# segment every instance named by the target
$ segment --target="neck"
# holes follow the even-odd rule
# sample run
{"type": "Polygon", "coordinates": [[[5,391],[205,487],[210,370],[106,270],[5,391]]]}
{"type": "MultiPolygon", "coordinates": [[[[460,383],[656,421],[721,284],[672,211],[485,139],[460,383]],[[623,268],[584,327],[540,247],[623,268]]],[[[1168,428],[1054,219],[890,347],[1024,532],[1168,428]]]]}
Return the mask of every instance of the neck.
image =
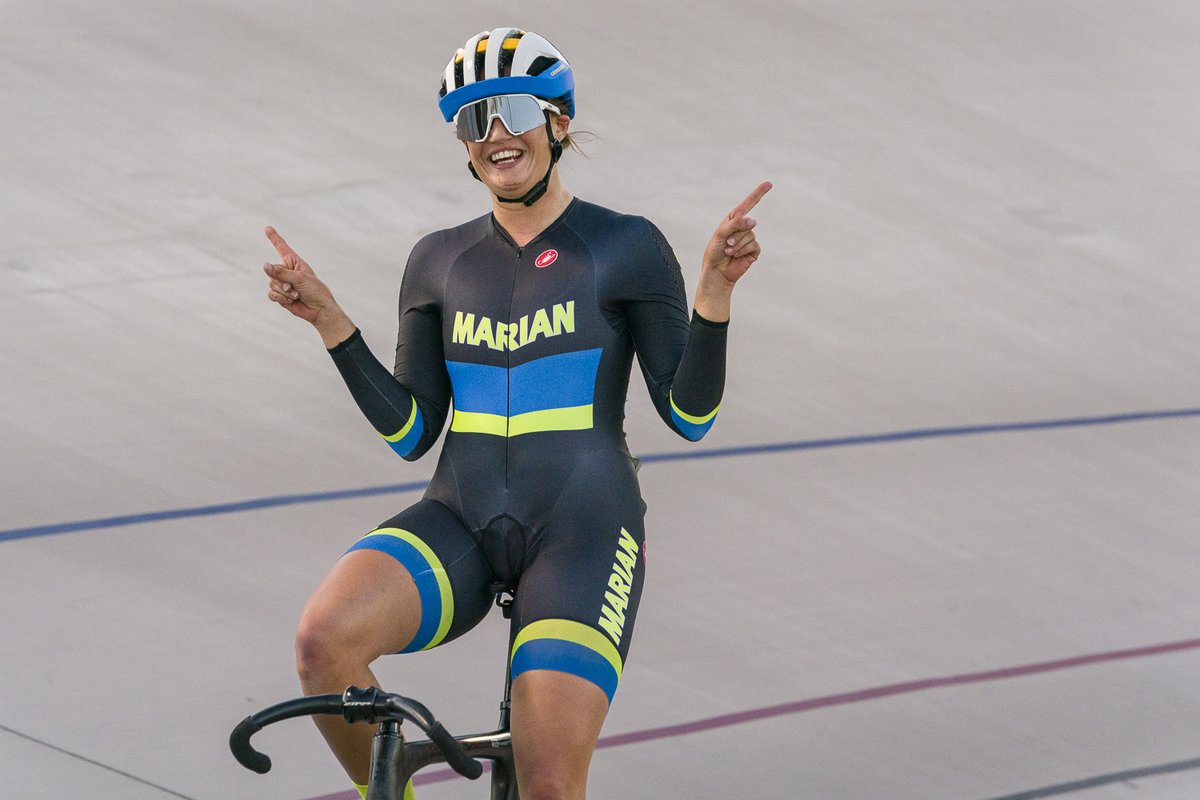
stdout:
{"type": "Polygon", "coordinates": [[[492,196],[493,214],[498,223],[505,229],[519,247],[523,247],[535,238],[560,217],[573,198],[562,185],[556,168],[552,174],[546,193],[531,206],[502,202],[492,196]]]}

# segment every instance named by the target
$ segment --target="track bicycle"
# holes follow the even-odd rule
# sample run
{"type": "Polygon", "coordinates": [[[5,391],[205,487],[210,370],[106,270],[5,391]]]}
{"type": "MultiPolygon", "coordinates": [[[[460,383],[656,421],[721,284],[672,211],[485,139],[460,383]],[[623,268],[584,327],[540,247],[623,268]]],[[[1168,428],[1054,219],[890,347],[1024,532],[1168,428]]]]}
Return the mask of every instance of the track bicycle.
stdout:
{"type": "MultiPolygon", "coordinates": [[[[511,659],[506,672],[498,729],[485,733],[454,737],[438,722],[424,705],[414,699],[373,688],[348,687],[343,694],[316,695],[289,700],[264,709],[246,718],[233,729],[229,741],[234,757],[248,769],[263,775],[271,769],[271,759],[250,744],[250,738],[268,725],[295,717],[320,714],[339,715],[351,723],[381,724],[373,740],[371,762],[366,800],[402,800],[406,785],[417,771],[432,764],[445,763],[467,778],[477,779],[483,772],[482,759],[491,763],[491,800],[519,800],[509,727],[511,703],[511,659]],[[400,727],[404,721],[412,722],[430,738],[417,741],[407,741],[400,727]]],[[[497,582],[488,587],[506,619],[510,619],[515,586],[497,582]]],[[[510,654],[513,633],[510,626],[510,654]]]]}

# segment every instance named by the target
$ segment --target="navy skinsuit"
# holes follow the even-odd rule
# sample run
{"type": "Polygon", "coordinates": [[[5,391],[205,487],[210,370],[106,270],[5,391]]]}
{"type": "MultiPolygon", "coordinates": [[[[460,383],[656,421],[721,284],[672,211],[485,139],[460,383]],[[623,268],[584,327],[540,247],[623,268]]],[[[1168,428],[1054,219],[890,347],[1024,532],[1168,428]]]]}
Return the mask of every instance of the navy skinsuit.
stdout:
{"type": "Polygon", "coordinates": [[[636,351],[653,402],[666,423],[689,440],[698,440],[712,424],[723,391],[726,327],[688,314],[680,267],[661,233],[644,218],[622,215],[576,198],[553,224],[524,247],[518,247],[491,214],[423,238],[410,255],[400,294],[400,323],[394,371],[388,374],[357,333],[330,351],[361,410],[398,454],[411,461],[427,451],[440,433],[452,400],[455,410],[438,465],[423,499],[367,535],[351,549],[369,548],[391,553],[415,576],[422,600],[422,625],[407,651],[426,649],[453,638],[478,623],[490,606],[489,581],[521,581],[513,613],[518,633],[512,653],[514,677],[529,669],[554,669],[585,677],[613,696],[627,652],[644,573],[644,508],[622,426],[632,360],[636,351]]]}

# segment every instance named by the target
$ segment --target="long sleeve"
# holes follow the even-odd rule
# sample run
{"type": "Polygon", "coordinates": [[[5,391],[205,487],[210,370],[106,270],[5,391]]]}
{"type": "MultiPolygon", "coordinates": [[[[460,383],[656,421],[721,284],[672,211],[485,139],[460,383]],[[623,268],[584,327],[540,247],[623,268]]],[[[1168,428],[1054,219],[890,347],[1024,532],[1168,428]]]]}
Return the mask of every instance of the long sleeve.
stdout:
{"type": "Polygon", "coordinates": [[[671,248],[657,228],[648,223],[651,241],[638,267],[631,295],[625,304],[625,316],[633,337],[635,350],[653,403],[664,421],[680,435],[692,441],[700,440],[713,424],[722,398],[725,376],[727,323],[714,323],[694,314],[689,322],[681,269],[671,248]]]}
{"type": "Polygon", "coordinates": [[[329,351],[350,392],[363,414],[394,451],[406,460],[415,460],[429,450],[441,432],[449,408],[450,386],[443,355],[440,313],[418,262],[419,245],[406,269],[399,302],[399,326],[394,370],[390,373],[369,349],[359,331],[329,351]]]}

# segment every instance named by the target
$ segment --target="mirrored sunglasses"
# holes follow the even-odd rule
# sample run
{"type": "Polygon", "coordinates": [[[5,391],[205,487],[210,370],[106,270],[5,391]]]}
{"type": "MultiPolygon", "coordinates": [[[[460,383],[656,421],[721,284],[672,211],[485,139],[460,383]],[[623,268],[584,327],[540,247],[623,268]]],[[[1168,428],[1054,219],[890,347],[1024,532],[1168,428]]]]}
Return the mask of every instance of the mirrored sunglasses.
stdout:
{"type": "Polygon", "coordinates": [[[544,112],[561,113],[553,104],[530,95],[501,95],[482,99],[464,106],[455,114],[456,133],[459,140],[479,142],[486,140],[493,120],[498,119],[512,135],[517,136],[544,125],[547,120],[544,112]]]}

